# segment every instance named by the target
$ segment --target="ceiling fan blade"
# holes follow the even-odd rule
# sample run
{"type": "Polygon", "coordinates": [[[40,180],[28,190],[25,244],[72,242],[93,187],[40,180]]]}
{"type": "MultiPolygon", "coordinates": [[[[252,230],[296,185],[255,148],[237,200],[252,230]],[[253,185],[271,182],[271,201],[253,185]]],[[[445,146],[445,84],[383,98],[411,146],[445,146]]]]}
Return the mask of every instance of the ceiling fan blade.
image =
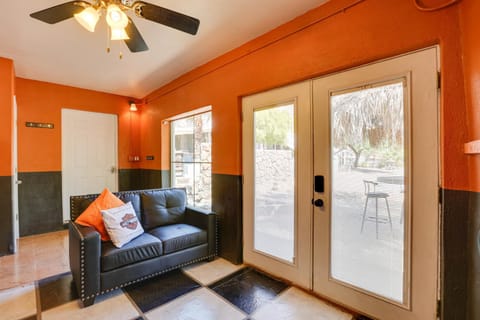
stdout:
{"type": "Polygon", "coordinates": [[[124,40],[131,52],[138,52],[145,51],[149,49],[142,36],[135,25],[131,18],[129,16],[129,22],[126,28],[125,27],[126,32],[130,38],[131,39],[128,39],[124,40]]]}
{"type": "Polygon", "coordinates": [[[85,1],[71,1],[65,3],[42,10],[34,13],[30,14],[31,17],[50,24],[54,24],[73,17],[74,14],[81,12],[85,8],[92,5],[85,1]]]}
{"type": "Polygon", "coordinates": [[[148,3],[141,1],[137,1],[132,5],[137,15],[144,18],[170,27],[193,35],[197,33],[200,22],[198,19],[161,7],[148,3]]]}

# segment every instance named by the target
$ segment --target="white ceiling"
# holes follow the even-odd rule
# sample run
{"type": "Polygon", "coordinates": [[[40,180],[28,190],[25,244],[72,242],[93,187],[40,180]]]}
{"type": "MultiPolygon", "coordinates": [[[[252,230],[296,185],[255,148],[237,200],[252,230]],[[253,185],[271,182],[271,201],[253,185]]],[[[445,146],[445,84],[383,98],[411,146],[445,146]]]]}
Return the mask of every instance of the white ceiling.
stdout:
{"type": "Polygon", "coordinates": [[[196,37],[135,16],[132,12],[128,12],[151,50],[145,52],[131,53],[123,42],[112,42],[111,53],[106,54],[107,40],[107,28],[105,19],[101,19],[94,34],[82,28],[73,18],[53,25],[46,24],[30,17],[29,14],[68,1],[66,0],[3,0],[0,12],[0,56],[14,60],[16,75],[21,77],[140,98],[183,74],[236,47],[322,4],[328,0],[147,0],[147,2],[195,17],[200,20],[199,32],[196,37]],[[123,59],[119,59],[119,52],[123,52],[123,59]]]}

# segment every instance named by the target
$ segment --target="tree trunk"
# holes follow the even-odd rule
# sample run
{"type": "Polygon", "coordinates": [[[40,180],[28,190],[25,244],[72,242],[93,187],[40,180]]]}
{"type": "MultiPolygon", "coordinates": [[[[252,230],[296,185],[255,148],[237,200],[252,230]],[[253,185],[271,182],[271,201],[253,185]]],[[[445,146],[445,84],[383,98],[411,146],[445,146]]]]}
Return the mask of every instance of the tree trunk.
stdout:
{"type": "Polygon", "coordinates": [[[355,156],[355,160],[353,166],[354,168],[358,168],[358,165],[361,154],[363,150],[364,149],[360,148],[358,150],[353,146],[349,144],[348,147],[354,152],[355,156]]]}

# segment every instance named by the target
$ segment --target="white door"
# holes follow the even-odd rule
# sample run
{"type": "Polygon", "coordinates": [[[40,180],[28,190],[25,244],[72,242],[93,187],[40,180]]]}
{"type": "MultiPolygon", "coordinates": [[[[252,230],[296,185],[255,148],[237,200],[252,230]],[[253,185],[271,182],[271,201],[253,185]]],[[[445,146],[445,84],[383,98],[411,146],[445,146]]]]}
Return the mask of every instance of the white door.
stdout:
{"type": "Polygon", "coordinates": [[[437,283],[438,279],[439,215],[438,192],[439,185],[438,130],[437,47],[425,50],[318,79],[313,82],[314,116],[314,174],[325,178],[325,192],[313,194],[315,198],[324,200],[324,207],[314,209],[314,292],[348,307],[379,319],[425,320],[436,319],[437,283]]]}
{"type": "Polygon", "coordinates": [[[244,184],[243,188],[244,248],[244,261],[277,276],[288,279],[305,288],[311,288],[312,208],[311,204],[312,182],[311,82],[305,82],[243,98],[243,162],[244,184]]]}
{"type": "Polygon", "coordinates": [[[117,116],[112,114],[98,113],[66,109],[62,109],[62,193],[63,217],[64,221],[70,220],[70,204],[69,199],[71,195],[78,195],[99,193],[106,187],[113,192],[117,190],[117,116]]]}
{"type": "Polygon", "coordinates": [[[13,252],[17,252],[18,247],[19,231],[19,220],[18,197],[18,185],[22,183],[18,178],[18,145],[17,124],[18,114],[17,107],[16,96],[14,96],[13,103],[13,137],[12,160],[13,169],[12,184],[12,201],[13,205],[12,216],[14,235],[13,244],[13,252]]]}

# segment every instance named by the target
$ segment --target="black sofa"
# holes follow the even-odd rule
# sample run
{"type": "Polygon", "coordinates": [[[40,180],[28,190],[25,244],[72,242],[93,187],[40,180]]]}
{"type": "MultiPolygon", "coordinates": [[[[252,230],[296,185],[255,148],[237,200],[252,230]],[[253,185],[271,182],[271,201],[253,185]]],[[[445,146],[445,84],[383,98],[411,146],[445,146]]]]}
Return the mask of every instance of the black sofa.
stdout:
{"type": "Polygon", "coordinates": [[[146,232],[120,248],[115,247],[111,241],[101,241],[99,233],[93,227],[87,227],[74,223],[75,219],[97,198],[99,194],[75,196],[70,197],[69,248],[70,266],[75,284],[82,304],[85,307],[93,304],[97,296],[195,262],[208,259],[213,260],[216,255],[216,217],[214,213],[186,206],[186,193],[184,188],[170,188],[168,189],[159,189],[119,192],[114,194],[126,203],[130,200],[145,231],[146,232]]]}

